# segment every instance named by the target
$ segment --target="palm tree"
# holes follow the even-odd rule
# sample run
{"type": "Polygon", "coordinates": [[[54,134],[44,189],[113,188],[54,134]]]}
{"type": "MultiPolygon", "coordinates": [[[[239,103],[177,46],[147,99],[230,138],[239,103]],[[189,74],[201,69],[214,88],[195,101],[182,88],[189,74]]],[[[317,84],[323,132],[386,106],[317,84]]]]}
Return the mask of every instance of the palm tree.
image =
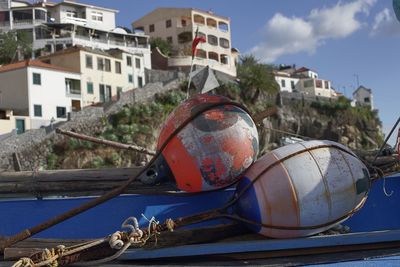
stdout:
{"type": "Polygon", "coordinates": [[[273,75],[272,70],[272,66],[260,63],[258,61],[253,55],[248,55],[240,58],[240,61],[237,68],[237,77],[239,78],[241,87],[241,97],[246,101],[250,101],[253,105],[261,95],[265,95],[270,96],[276,95],[279,91],[279,86],[276,82],[273,75]]]}

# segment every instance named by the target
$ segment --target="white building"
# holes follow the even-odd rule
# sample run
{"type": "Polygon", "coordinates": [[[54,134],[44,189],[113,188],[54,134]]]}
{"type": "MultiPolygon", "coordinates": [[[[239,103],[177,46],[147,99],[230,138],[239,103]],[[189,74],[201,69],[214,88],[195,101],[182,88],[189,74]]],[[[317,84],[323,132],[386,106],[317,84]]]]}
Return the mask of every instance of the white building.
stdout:
{"type": "Polygon", "coordinates": [[[275,79],[277,83],[278,83],[280,87],[280,91],[284,91],[291,92],[299,91],[301,90],[300,85],[302,83],[298,82],[301,80],[299,78],[291,77],[292,76],[288,73],[280,71],[275,71],[274,74],[275,79]]]}
{"type": "Polygon", "coordinates": [[[143,57],[117,49],[107,51],[92,49],[85,47],[74,46],[47,56],[40,57],[39,59],[47,63],[58,66],[67,68],[81,74],[80,88],[82,88],[82,105],[86,106],[101,102],[107,102],[118,95],[118,93],[133,89],[142,87],[145,83],[145,65],[143,57]]]}
{"type": "Polygon", "coordinates": [[[133,22],[132,27],[137,31],[143,32],[151,37],[159,37],[165,40],[171,44],[173,48],[172,55],[166,59],[166,65],[156,61],[161,59],[161,55],[157,58],[153,58],[154,65],[164,65],[171,69],[189,70],[191,64],[192,42],[196,35],[198,29],[198,37],[204,37],[207,42],[199,44],[195,58],[194,64],[205,66],[210,66],[210,68],[223,72],[232,76],[236,76],[235,54],[237,50],[232,49],[231,36],[230,19],[213,13],[191,8],[157,8],[148,14],[133,22]]]}
{"type": "Polygon", "coordinates": [[[369,106],[373,111],[374,107],[373,102],[373,97],[372,90],[363,86],[359,86],[353,93],[353,98],[352,105],[355,106],[369,106]]]}
{"type": "Polygon", "coordinates": [[[295,92],[300,92],[306,95],[318,97],[318,96],[325,97],[336,97],[336,93],[331,87],[331,83],[329,80],[319,79],[318,77],[318,73],[314,71],[304,67],[297,69],[293,66],[281,66],[279,70],[275,71],[274,72],[275,79],[279,85],[281,91],[295,92]]]}
{"type": "Polygon", "coordinates": [[[45,0],[32,2],[16,0],[8,1],[0,1],[0,31],[19,30],[26,32],[31,39],[33,44],[33,48],[38,54],[44,52],[38,50],[43,49],[49,53],[61,50],[76,45],[86,46],[95,49],[104,49],[104,50],[117,48],[128,52],[142,56],[145,67],[151,69],[151,58],[150,47],[148,41],[149,37],[142,34],[132,34],[121,28],[116,27],[115,18],[115,14],[119,11],[111,9],[88,5],[66,0],[58,3],[50,3],[45,0]]]}
{"type": "Polygon", "coordinates": [[[5,110],[12,111],[14,116],[26,116],[28,121],[24,121],[24,131],[28,125],[33,129],[48,125],[52,122],[67,120],[67,112],[80,110],[81,106],[81,101],[80,74],[69,69],[47,64],[36,60],[27,60],[0,67],[0,109],[5,110]]]}

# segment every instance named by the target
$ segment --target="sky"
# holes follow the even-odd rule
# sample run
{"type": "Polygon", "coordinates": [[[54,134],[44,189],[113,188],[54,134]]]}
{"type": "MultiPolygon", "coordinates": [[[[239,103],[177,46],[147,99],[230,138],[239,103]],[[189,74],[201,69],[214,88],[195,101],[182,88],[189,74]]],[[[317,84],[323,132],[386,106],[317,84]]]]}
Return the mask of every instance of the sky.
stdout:
{"type": "MultiPolygon", "coordinates": [[[[375,108],[379,110],[379,115],[383,123],[383,130],[387,135],[400,115],[400,22],[396,19],[393,9],[392,0],[281,0],[277,1],[271,0],[148,0],[79,0],[79,2],[120,10],[117,16],[117,25],[131,28],[131,23],[158,7],[191,7],[213,12],[218,15],[229,17],[231,21],[232,46],[239,49],[242,54],[254,54],[261,62],[275,64],[294,64],[299,67],[305,66],[318,72],[320,78],[330,80],[336,90],[350,97],[359,84],[373,90],[375,108]]],[[[389,143],[394,145],[396,137],[392,137],[389,143]]],[[[397,136],[397,131],[393,134],[397,136]]]]}

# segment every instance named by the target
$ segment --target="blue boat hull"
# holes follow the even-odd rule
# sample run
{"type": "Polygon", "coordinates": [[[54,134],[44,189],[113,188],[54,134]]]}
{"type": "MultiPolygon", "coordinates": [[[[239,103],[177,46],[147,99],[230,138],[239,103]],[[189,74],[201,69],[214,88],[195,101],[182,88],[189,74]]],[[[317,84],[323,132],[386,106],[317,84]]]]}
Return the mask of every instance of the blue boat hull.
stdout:
{"type": "MultiPolygon", "coordinates": [[[[383,180],[377,181],[373,186],[366,203],[362,209],[342,224],[350,227],[352,233],[339,235],[327,235],[293,239],[273,239],[253,240],[207,244],[189,245],[169,248],[151,249],[130,249],[118,259],[123,260],[132,260],[192,256],[239,253],[275,252],[286,250],[308,249],[338,247],[346,248],[372,244],[400,242],[400,215],[397,211],[400,201],[400,173],[399,175],[386,178],[386,190],[394,193],[389,197],[385,195],[383,189],[383,180]]],[[[189,196],[168,195],[158,196],[126,195],[118,197],[76,217],[68,220],[35,236],[36,237],[77,239],[102,237],[120,229],[121,222],[131,216],[140,217],[141,212],[148,217],[155,216],[160,222],[170,217],[174,218],[207,210],[213,208],[220,207],[234,195],[234,189],[227,190],[189,196]]],[[[90,198],[61,198],[59,199],[31,200],[16,200],[0,202],[0,211],[2,215],[0,229],[0,235],[10,235],[32,226],[90,200],[90,198]]],[[[211,221],[200,226],[214,225],[222,221],[211,221]]],[[[146,224],[146,220],[140,219],[142,226],[146,224]]]]}
{"type": "MultiPolygon", "coordinates": [[[[213,208],[220,207],[230,199],[234,193],[233,189],[226,190],[188,196],[170,195],[122,195],[40,233],[34,236],[38,238],[59,238],[76,239],[104,237],[120,229],[121,223],[127,218],[133,216],[140,218],[139,222],[142,226],[147,225],[145,219],[140,217],[142,213],[148,218],[154,217],[158,220],[163,222],[166,218],[175,218],[208,210],[213,208]]],[[[94,198],[92,197],[81,197],[77,198],[66,198],[11,200],[0,201],[0,215],[2,213],[0,227],[0,236],[10,236],[22,230],[27,229],[72,209],[94,198]]],[[[222,221],[210,221],[192,227],[212,225],[222,221]]]]}

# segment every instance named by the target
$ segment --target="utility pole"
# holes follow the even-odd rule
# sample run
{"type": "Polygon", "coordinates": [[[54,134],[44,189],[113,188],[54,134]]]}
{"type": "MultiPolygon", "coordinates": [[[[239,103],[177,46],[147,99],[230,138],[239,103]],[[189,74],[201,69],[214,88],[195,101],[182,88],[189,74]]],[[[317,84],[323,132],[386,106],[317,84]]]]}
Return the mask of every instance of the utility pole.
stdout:
{"type": "Polygon", "coordinates": [[[360,85],[359,84],[359,75],[357,74],[352,75],[356,78],[357,89],[358,89],[360,85]]]}

